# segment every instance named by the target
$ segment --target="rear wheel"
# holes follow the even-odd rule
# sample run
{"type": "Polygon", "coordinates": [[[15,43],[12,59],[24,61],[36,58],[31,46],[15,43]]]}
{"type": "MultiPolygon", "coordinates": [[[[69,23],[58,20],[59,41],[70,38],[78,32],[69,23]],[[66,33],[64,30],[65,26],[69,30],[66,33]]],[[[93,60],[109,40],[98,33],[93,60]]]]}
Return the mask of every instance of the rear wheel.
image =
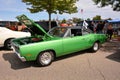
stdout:
{"type": "Polygon", "coordinates": [[[51,64],[54,59],[54,55],[52,51],[47,51],[40,53],[37,59],[38,64],[41,66],[47,66],[51,64]]]}
{"type": "Polygon", "coordinates": [[[97,42],[95,42],[92,47],[91,49],[93,51],[91,52],[95,52],[99,50],[99,43],[97,42]]]}

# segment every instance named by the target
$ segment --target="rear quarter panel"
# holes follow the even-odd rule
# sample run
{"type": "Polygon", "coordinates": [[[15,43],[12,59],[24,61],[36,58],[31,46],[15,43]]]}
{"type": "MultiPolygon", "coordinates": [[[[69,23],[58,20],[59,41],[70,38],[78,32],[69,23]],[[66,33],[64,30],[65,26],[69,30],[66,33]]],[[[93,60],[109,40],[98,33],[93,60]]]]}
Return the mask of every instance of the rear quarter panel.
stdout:
{"type": "Polygon", "coordinates": [[[94,34],[89,34],[84,36],[86,37],[88,44],[89,42],[88,46],[89,48],[93,46],[93,45],[96,41],[100,42],[100,44],[104,43],[106,40],[107,39],[105,34],[98,34],[92,33],[94,34]]]}

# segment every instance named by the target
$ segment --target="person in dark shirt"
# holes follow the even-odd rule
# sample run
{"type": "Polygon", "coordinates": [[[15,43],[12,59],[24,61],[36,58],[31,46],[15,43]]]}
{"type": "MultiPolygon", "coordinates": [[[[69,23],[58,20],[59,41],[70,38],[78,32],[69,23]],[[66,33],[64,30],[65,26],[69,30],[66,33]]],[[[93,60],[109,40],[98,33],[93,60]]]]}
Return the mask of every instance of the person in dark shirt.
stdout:
{"type": "Polygon", "coordinates": [[[94,33],[94,28],[95,28],[93,20],[92,22],[90,22],[88,26],[90,30],[92,30],[94,33]]]}
{"type": "Polygon", "coordinates": [[[103,32],[104,24],[100,21],[97,26],[96,29],[96,33],[103,33],[102,30],[103,32]]]}
{"type": "Polygon", "coordinates": [[[111,40],[113,33],[113,31],[112,24],[109,24],[107,28],[107,31],[108,39],[111,40]]]}

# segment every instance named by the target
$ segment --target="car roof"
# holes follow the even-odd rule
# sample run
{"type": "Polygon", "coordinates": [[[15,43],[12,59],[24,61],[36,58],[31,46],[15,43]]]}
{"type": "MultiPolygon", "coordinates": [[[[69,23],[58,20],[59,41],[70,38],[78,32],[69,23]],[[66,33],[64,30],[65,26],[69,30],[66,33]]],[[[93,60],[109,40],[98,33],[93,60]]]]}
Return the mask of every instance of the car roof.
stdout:
{"type": "Polygon", "coordinates": [[[91,32],[93,32],[88,28],[83,27],[85,26],[70,26],[66,27],[60,27],[58,28],[63,28],[74,29],[78,29],[85,30],[91,32]]]}
{"type": "Polygon", "coordinates": [[[76,29],[88,29],[89,31],[89,28],[85,28],[84,26],[69,26],[65,27],[58,27],[61,28],[65,28],[76,29]]]}
{"type": "Polygon", "coordinates": [[[82,29],[82,26],[69,26],[65,27],[58,27],[61,28],[66,28],[77,29],[77,28],[82,29]]]}

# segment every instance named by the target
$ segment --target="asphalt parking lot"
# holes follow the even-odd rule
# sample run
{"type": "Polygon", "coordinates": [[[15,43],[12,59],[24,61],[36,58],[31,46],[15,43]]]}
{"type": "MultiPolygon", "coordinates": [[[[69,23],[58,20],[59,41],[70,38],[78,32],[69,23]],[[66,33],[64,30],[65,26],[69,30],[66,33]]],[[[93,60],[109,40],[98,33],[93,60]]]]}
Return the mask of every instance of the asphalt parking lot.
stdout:
{"type": "Polygon", "coordinates": [[[50,66],[44,67],[38,67],[38,65],[34,62],[21,62],[18,58],[14,53],[13,51],[8,51],[1,47],[0,48],[0,80],[120,80],[120,42],[116,41],[111,41],[113,42],[107,42],[102,45],[100,50],[99,51],[95,53],[91,53],[87,51],[85,51],[74,53],[70,55],[64,56],[56,59],[50,66]]]}

